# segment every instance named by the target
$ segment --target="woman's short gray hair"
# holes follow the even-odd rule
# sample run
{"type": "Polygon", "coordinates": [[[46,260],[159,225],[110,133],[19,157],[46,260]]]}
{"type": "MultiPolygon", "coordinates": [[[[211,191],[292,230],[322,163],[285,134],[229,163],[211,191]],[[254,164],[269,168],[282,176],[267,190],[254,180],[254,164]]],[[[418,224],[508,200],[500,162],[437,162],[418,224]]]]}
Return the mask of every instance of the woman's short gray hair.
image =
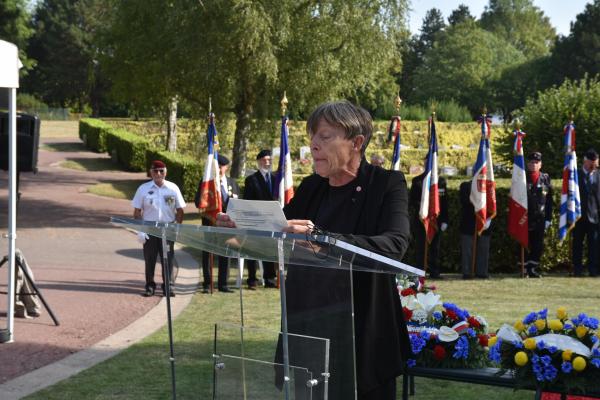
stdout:
{"type": "Polygon", "coordinates": [[[373,128],[372,119],[370,115],[366,110],[347,101],[337,101],[324,103],[320,105],[312,112],[307,121],[307,131],[311,137],[315,132],[320,121],[323,120],[332,125],[340,127],[346,132],[345,139],[351,139],[362,134],[366,138],[361,149],[363,155],[372,136],[373,128]]]}

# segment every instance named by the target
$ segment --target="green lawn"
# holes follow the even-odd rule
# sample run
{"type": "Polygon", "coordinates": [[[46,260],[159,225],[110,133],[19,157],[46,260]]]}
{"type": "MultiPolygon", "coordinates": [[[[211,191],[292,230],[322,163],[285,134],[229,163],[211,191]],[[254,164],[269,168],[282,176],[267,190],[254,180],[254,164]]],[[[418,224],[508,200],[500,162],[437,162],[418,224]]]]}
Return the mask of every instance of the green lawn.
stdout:
{"type": "MultiPolygon", "coordinates": [[[[571,313],[585,312],[597,316],[600,293],[597,279],[585,278],[548,277],[537,280],[504,276],[486,280],[465,281],[455,278],[434,282],[443,301],[453,302],[475,314],[483,315],[494,330],[505,322],[511,324],[531,311],[548,307],[552,314],[558,306],[566,306],[571,313]]],[[[167,329],[163,329],[117,356],[57,385],[26,398],[29,399],[164,399],[170,397],[170,372],[168,353],[167,329]]],[[[177,388],[177,397],[181,399],[208,399],[212,397],[211,386],[213,377],[212,352],[215,322],[239,323],[239,291],[234,294],[195,295],[190,305],[174,323],[177,388]]],[[[533,399],[533,393],[481,386],[422,379],[416,379],[416,399],[533,399]]],[[[277,291],[264,289],[253,292],[245,292],[244,324],[270,330],[276,330],[279,323],[279,297],[277,291]]],[[[273,348],[273,337],[257,333],[249,342],[268,354],[273,348]]],[[[264,373],[272,373],[268,367],[264,373]]]]}

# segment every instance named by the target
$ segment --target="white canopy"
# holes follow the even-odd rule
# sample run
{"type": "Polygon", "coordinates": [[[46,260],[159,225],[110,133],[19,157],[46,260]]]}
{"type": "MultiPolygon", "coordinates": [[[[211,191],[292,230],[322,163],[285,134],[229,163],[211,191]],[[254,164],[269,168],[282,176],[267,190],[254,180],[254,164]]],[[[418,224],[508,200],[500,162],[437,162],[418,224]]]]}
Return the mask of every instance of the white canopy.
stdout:
{"type": "Polygon", "coordinates": [[[15,267],[16,233],[16,111],[16,90],[19,86],[19,70],[22,66],[18,56],[18,48],[14,44],[0,40],[0,108],[7,108],[9,112],[9,158],[9,188],[8,249],[9,264],[7,284],[8,288],[7,331],[8,334],[6,338],[2,335],[4,341],[13,342],[13,336],[14,321],[15,267]]]}

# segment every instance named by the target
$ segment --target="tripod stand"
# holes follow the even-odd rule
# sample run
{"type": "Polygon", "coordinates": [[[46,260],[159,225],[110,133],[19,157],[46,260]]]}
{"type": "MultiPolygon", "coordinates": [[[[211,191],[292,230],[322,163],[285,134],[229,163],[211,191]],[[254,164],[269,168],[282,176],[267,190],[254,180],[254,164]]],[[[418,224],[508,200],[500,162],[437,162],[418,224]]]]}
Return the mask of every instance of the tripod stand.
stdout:
{"type": "MultiPolygon", "coordinates": [[[[48,312],[53,321],[56,326],[61,325],[56,317],[37,286],[31,277],[29,273],[29,268],[27,265],[22,253],[19,249],[16,249],[15,254],[15,264],[23,274],[24,277],[34,290],[33,293],[22,293],[19,295],[37,295],[48,312]]],[[[8,256],[4,256],[0,263],[0,269],[8,260],[8,256]]]]}

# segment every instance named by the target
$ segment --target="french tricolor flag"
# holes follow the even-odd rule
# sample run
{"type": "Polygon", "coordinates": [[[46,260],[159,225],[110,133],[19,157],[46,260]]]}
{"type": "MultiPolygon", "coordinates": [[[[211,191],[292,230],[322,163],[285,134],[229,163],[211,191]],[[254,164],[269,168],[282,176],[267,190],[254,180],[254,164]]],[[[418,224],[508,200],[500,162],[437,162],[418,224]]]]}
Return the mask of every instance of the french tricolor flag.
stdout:
{"type": "Polygon", "coordinates": [[[217,158],[217,149],[218,145],[217,132],[214,122],[214,114],[209,112],[209,123],[207,132],[208,154],[203,177],[200,188],[200,196],[199,209],[201,214],[212,221],[216,221],[216,215],[222,211],[222,203],[220,187],[221,187],[219,170],[217,158]]]}
{"type": "Polygon", "coordinates": [[[576,222],[581,216],[581,206],[577,167],[577,161],[575,139],[575,127],[572,121],[564,127],[564,135],[565,155],[563,171],[563,179],[561,197],[559,224],[559,241],[565,240],[569,231],[574,227],[576,222]]]}
{"type": "Polygon", "coordinates": [[[515,137],[514,148],[514,157],[511,186],[509,198],[508,225],[508,233],[524,248],[528,248],[528,214],[526,174],[522,139],[526,134],[517,128],[513,133],[515,137]]]}
{"type": "Polygon", "coordinates": [[[492,158],[489,139],[491,128],[491,117],[487,115],[483,115],[478,119],[481,125],[482,133],[476,162],[473,169],[474,172],[471,187],[470,200],[474,207],[476,220],[476,229],[478,236],[483,232],[486,222],[496,216],[496,209],[495,182],[494,178],[492,158]]]}
{"type": "Polygon", "coordinates": [[[401,138],[400,134],[401,126],[401,118],[398,116],[392,118],[388,132],[388,141],[394,138],[394,147],[392,159],[392,170],[400,171],[400,150],[401,138]]]}
{"type": "Polygon", "coordinates": [[[425,176],[423,180],[419,216],[424,226],[428,243],[431,243],[437,231],[437,218],[440,213],[440,207],[438,185],[438,162],[437,158],[438,150],[435,123],[433,117],[429,119],[430,135],[429,149],[426,160],[425,167],[425,176]]]}
{"type": "Polygon", "coordinates": [[[288,126],[288,118],[285,116],[282,117],[281,133],[280,156],[278,166],[278,171],[276,176],[275,197],[280,203],[282,207],[290,202],[294,195],[291,161],[291,157],[288,144],[288,137],[289,133],[288,126]]]}

